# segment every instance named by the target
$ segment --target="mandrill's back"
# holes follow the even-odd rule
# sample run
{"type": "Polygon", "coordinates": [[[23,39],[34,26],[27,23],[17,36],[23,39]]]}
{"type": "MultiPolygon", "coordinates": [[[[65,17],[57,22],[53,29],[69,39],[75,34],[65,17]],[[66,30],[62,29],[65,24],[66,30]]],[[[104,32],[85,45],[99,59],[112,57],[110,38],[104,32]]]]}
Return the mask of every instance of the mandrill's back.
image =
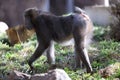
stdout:
{"type": "Polygon", "coordinates": [[[45,26],[41,26],[41,30],[43,27],[47,29],[48,29],[48,33],[51,33],[51,36],[53,40],[57,42],[61,42],[72,38],[71,33],[72,35],[72,28],[73,20],[73,16],[72,15],[66,16],[59,16],[51,15],[47,15],[43,14],[45,15],[41,15],[37,18],[39,19],[41,16],[42,21],[43,19],[44,25],[45,26]]]}

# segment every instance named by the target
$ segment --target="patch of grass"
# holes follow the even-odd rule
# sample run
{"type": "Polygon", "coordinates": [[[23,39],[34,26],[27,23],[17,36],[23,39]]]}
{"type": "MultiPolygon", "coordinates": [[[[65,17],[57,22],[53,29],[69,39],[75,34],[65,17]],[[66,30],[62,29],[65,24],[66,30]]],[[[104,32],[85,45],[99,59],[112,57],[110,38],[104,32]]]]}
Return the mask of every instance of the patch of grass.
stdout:
{"type": "Polygon", "coordinates": [[[120,78],[120,70],[119,68],[114,76],[118,78],[120,78]]]}
{"type": "Polygon", "coordinates": [[[96,26],[94,28],[94,38],[93,36],[94,40],[98,41],[102,41],[107,39],[105,38],[109,38],[109,34],[108,36],[110,29],[109,25],[108,27],[96,26]]]}
{"type": "MultiPolygon", "coordinates": [[[[120,47],[120,43],[119,42],[115,42],[112,40],[108,41],[104,40],[106,41],[102,41],[97,44],[98,46],[97,45],[97,49],[96,53],[98,53],[93,60],[92,66],[97,69],[103,68],[104,67],[110,64],[114,63],[118,61],[120,61],[119,57],[120,59],[120,49],[119,51],[120,47]]],[[[94,46],[96,46],[95,43],[94,46]]]]}

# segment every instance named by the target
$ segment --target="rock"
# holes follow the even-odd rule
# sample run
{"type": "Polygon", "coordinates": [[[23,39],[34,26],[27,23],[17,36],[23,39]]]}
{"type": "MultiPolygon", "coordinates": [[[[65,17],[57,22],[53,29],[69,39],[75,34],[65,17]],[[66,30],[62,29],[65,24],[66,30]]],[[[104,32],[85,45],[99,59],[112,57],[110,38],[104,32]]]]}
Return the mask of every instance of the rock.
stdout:
{"type": "Polygon", "coordinates": [[[56,69],[48,71],[48,73],[40,74],[36,74],[30,77],[32,78],[29,80],[71,80],[71,79],[65,71],[61,69],[56,69]]]}
{"type": "Polygon", "coordinates": [[[7,79],[5,80],[71,80],[71,79],[65,71],[61,69],[55,69],[51,70],[46,73],[41,74],[29,75],[18,71],[14,71],[8,74],[7,79]]]}
{"type": "Polygon", "coordinates": [[[107,67],[103,69],[101,69],[100,68],[99,73],[102,77],[106,78],[112,75],[113,73],[113,68],[110,66],[107,67]]]}
{"type": "Polygon", "coordinates": [[[0,33],[5,33],[5,32],[8,28],[7,24],[3,22],[0,22],[0,33]]]}
{"type": "Polygon", "coordinates": [[[120,63],[116,63],[111,65],[110,65],[103,69],[100,69],[99,72],[100,75],[105,78],[112,76],[114,73],[115,75],[117,71],[120,67],[120,63]]]}
{"type": "Polygon", "coordinates": [[[31,75],[26,74],[15,70],[7,74],[7,76],[6,80],[30,80],[31,75]]]}

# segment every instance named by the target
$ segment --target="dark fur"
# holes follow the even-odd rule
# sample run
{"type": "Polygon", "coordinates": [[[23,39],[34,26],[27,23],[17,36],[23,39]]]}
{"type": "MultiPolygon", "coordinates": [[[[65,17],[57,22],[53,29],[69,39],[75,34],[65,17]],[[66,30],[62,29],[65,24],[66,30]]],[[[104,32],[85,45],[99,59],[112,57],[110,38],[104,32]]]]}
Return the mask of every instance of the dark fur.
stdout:
{"type": "Polygon", "coordinates": [[[69,15],[65,16],[57,16],[49,13],[43,12],[37,9],[32,8],[25,11],[25,24],[28,29],[34,29],[36,33],[38,41],[38,46],[35,51],[34,53],[29,60],[28,63],[31,69],[33,69],[32,64],[35,60],[41,56],[43,52],[47,49],[47,57],[50,64],[55,64],[54,46],[54,45],[53,41],[60,42],[66,41],[72,38],[74,38],[75,44],[75,52],[76,58],[75,56],[76,62],[76,67],[80,67],[80,61],[82,61],[85,65],[87,69],[87,72],[92,72],[92,69],[87,52],[86,51],[86,46],[85,44],[88,38],[92,32],[92,26],[90,25],[91,21],[81,13],[73,13],[69,15]]]}

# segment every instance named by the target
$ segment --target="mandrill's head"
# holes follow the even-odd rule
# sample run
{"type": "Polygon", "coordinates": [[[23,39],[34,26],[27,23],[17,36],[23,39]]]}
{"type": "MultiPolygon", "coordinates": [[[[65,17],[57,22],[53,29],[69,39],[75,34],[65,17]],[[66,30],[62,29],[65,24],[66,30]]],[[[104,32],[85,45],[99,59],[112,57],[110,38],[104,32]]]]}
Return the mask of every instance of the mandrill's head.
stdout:
{"type": "Polygon", "coordinates": [[[30,30],[33,29],[34,25],[33,22],[40,13],[41,11],[36,8],[28,8],[30,9],[26,9],[24,13],[24,17],[25,21],[24,19],[25,23],[25,27],[30,30]]]}

